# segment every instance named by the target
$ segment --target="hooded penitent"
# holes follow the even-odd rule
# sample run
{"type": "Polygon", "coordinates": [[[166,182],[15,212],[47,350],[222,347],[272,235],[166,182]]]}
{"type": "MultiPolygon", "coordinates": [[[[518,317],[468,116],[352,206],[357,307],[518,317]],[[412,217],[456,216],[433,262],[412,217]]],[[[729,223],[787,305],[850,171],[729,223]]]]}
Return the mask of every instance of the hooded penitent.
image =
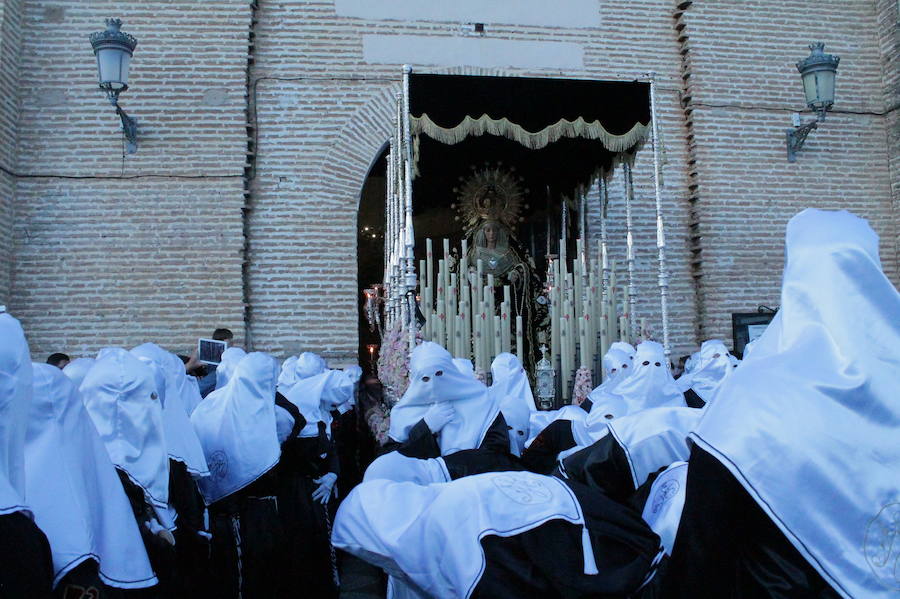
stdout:
{"type": "Polygon", "coordinates": [[[113,464],[126,473],[133,483],[141,487],[148,502],[164,511],[168,500],[168,460],[163,425],[162,408],[153,371],[148,364],[121,348],[109,348],[102,351],[94,366],[85,377],[80,388],[84,403],[113,464]]]}
{"type": "Polygon", "coordinates": [[[0,338],[4,339],[0,345],[0,516],[20,511],[30,513],[25,504],[25,479],[24,456],[25,437],[29,406],[32,395],[32,365],[28,346],[22,329],[17,319],[5,313],[0,313],[0,338]]]}
{"type": "Polygon", "coordinates": [[[68,363],[63,370],[64,374],[69,377],[77,390],[79,388],[86,374],[93,366],[96,360],[92,358],[81,357],[83,358],[76,358],[68,363]]]}
{"type": "Polygon", "coordinates": [[[701,347],[697,362],[689,375],[690,379],[690,387],[702,399],[708,403],[713,399],[716,391],[734,369],[730,354],[722,341],[713,339],[704,342],[701,347]]]}
{"type": "Polygon", "coordinates": [[[668,406],[684,406],[684,396],[676,387],[670,372],[662,345],[652,341],[644,341],[638,345],[633,362],[633,372],[610,392],[623,400],[629,414],[648,408],[668,406]]]}
{"type": "MultiPolygon", "coordinates": [[[[281,393],[299,409],[307,424],[300,432],[299,437],[314,437],[318,435],[318,423],[323,421],[330,430],[331,410],[345,404],[351,400],[356,386],[355,375],[349,376],[345,372],[338,370],[301,369],[303,372],[298,372],[297,366],[304,366],[299,358],[295,365],[294,383],[288,388],[282,388],[281,393]],[[298,376],[309,372],[317,372],[308,376],[298,376]]],[[[306,353],[301,356],[315,356],[315,354],[306,353]]]]}
{"type": "Polygon", "coordinates": [[[477,448],[499,413],[499,404],[489,396],[487,389],[481,382],[460,372],[448,351],[434,342],[425,342],[415,348],[410,358],[410,384],[403,396],[391,411],[390,437],[396,441],[402,442],[406,440],[410,429],[421,419],[432,404],[441,401],[451,402],[455,412],[454,419],[441,430],[439,440],[442,456],[461,450],[477,448]]]}
{"type": "Polygon", "coordinates": [[[34,364],[34,396],[29,416],[25,455],[27,494],[37,524],[48,537],[52,553],[55,585],[69,572],[88,559],[97,561],[99,576],[106,585],[126,589],[150,587],[157,583],[130,504],[103,443],[100,439],[75,386],[58,368],[45,364],[34,364]]]}
{"type": "Polygon", "coordinates": [[[732,474],[803,557],[841,596],[877,599],[895,597],[900,584],[897,558],[900,486],[900,295],[881,270],[877,236],[865,221],[849,213],[806,210],[791,219],[787,227],[786,256],[779,310],[749,355],[722,386],[690,440],[719,460],[732,474]]]}
{"type": "Polygon", "coordinates": [[[208,476],[209,472],[201,446],[190,422],[188,412],[183,402],[188,389],[188,382],[182,361],[173,354],[152,343],[146,343],[131,350],[131,353],[140,358],[152,361],[161,372],[164,378],[165,393],[162,414],[168,455],[170,459],[184,463],[188,472],[195,477],[208,476]]]}
{"type": "Polygon", "coordinates": [[[528,438],[530,416],[536,409],[528,377],[518,358],[510,353],[501,353],[491,363],[492,384],[488,391],[494,401],[498,403],[509,428],[510,448],[515,455],[520,455],[528,438]]]}
{"type": "Polygon", "coordinates": [[[276,435],[275,397],[278,368],[274,358],[261,352],[248,353],[239,363],[226,386],[211,393],[197,408],[190,418],[199,438],[212,475],[198,481],[200,489],[208,505],[247,486],[276,465],[280,456],[280,446],[276,435]]]}
{"type": "MultiPolygon", "coordinates": [[[[336,516],[332,540],[335,546],[381,567],[390,575],[411,582],[424,592],[423,596],[445,599],[469,598],[487,567],[481,540],[488,535],[507,537],[527,532],[551,520],[561,520],[584,527],[584,513],[572,490],[561,480],[528,472],[500,472],[465,477],[449,483],[423,485],[379,479],[358,485],[342,503],[336,516]]],[[[585,574],[598,574],[593,546],[586,530],[582,527],[583,570],[585,574]]]]}
{"type": "Polygon", "coordinates": [[[216,389],[221,389],[228,383],[238,363],[246,356],[246,352],[242,349],[237,347],[228,347],[222,354],[219,364],[216,369],[216,389]]]}

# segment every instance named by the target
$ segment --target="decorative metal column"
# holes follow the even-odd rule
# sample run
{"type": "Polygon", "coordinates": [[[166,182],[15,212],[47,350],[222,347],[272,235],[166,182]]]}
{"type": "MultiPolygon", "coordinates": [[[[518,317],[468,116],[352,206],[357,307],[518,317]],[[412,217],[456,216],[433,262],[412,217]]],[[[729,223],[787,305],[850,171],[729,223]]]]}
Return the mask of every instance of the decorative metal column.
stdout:
{"type": "Polygon", "coordinates": [[[401,129],[402,135],[403,187],[405,218],[405,295],[408,306],[409,348],[410,353],[415,348],[417,327],[416,314],[416,278],[414,252],[414,240],[412,198],[412,144],[410,128],[409,76],[412,70],[411,65],[403,65],[402,88],[402,125],[401,129]]]}
{"type": "Polygon", "coordinates": [[[636,303],[636,296],[634,282],[634,258],[633,235],[632,207],[633,199],[633,181],[631,164],[626,161],[623,166],[625,193],[626,221],[626,246],[627,252],[626,257],[628,281],[628,292],[627,303],[628,317],[626,321],[628,325],[628,342],[633,343],[637,337],[635,326],[637,320],[635,307],[636,303]]]}
{"type": "Polygon", "coordinates": [[[655,73],[649,73],[651,106],[652,138],[654,169],[654,178],[656,213],[657,242],[659,271],[658,276],[658,282],[660,293],[662,325],[663,329],[663,343],[666,357],[670,358],[671,350],[669,336],[668,305],[668,280],[669,276],[666,259],[666,247],[661,195],[662,177],[660,155],[659,133],[656,106],[656,92],[655,73]]]}
{"type": "Polygon", "coordinates": [[[610,273],[608,255],[608,238],[606,221],[607,217],[608,197],[608,183],[603,172],[598,182],[600,201],[600,236],[601,302],[601,329],[607,331],[606,338],[601,339],[601,346],[600,350],[601,360],[612,341],[608,336],[613,332],[608,330],[606,326],[609,320],[608,310],[609,306],[609,295],[610,273]]]}

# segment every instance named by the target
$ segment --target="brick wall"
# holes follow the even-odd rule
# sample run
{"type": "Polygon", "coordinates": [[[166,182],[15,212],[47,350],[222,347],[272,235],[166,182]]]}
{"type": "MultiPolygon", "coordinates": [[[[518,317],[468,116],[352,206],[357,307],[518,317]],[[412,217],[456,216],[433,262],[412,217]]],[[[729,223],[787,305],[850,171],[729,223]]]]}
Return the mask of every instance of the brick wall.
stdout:
{"type": "Polygon", "coordinates": [[[22,72],[40,74],[23,78],[19,90],[20,105],[14,283],[9,309],[22,319],[36,358],[59,349],[83,356],[109,344],[131,346],[151,339],[179,352],[188,351],[198,334],[209,335],[216,326],[228,326],[242,337],[242,235],[243,171],[246,155],[246,68],[250,7],[246,1],[228,0],[182,3],[165,1],[117,2],[109,0],[70,2],[23,1],[22,72]],[[139,123],[139,152],[124,157],[118,118],[96,85],[96,66],[87,35],[101,28],[108,15],[123,18],[124,29],[139,38],[130,76],[131,87],[119,102],[139,123]]]}
{"type": "Polygon", "coordinates": [[[16,159],[16,128],[18,116],[18,72],[21,37],[20,31],[21,5],[19,0],[0,0],[0,304],[8,303],[10,290],[13,259],[12,237],[15,197],[15,182],[11,173],[15,171],[16,159]]]}
{"type": "MultiPolygon", "coordinates": [[[[884,104],[886,115],[887,144],[889,153],[893,207],[895,228],[895,235],[900,235],[900,4],[894,0],[877,0],[876,7],[878,43],[882,59],[882,74],[884,82],[884,104]]],[[[897,244],[897,260],[900,264],[900,240],[897,244]]]]}
{"type": "Polygon", "coordinates": [[[892,215],[882,59],[876,39],[876,16],[871,2],[816,3],[816,19],[810,19],[810,2],[682,2],[681,35],[686,37],[688,87],[698,188],[696,201],[697,229],[703,254],[698,277],[704,313],[700,337],[731,337],[730,312],[753,311],[758,304],[778,305],[784,228],[789,217],[804,207],[845,208],[869,219],[882,241],[882,257],[887,273],[897,283],[897,224],[892,215]],[[795,164],[786,162],[784,132],[791,124],[791,113],[804,108],[802,89],[794,63],[808,54],[806,42],[825,41],[827,51],[841,56],[834,111],[822,125],[810,135],[795,164]]]}
{"type": "MultiPolygon", "coordinates": [[[[447,17],[444,5],[394,3],[392,9],[412,12],[383,19],[353,0],[288,1],[217,0],[201,2],[87,0],[83,2],[5,0],[4,15],[17,6],[27,35],[19,42],[22,72],[36,73],[15,86],[18,122],[0,114],[0,134],[17,124],[17,133],[0,139],[0,152],[9,152],[17,138],[15,243],[11,309],[24,319],[35,355],[61,348],[84,354],[111,343],[129,345],[152,338],[183,352],[196,336],[223,324],[241,335],[246,320],[254,347],[280,354],[319,350],[336,363],[353,360],[357,349],[356,210],[366,173],[388,137],[402,61],[423,72],[630,80],[650,70],[658,74],[658,108],[666,157],[663,203],[669,251],[671,332],[676,356],[706,337],[730,338],[730,313],[778,303],[785,222],[805,206],[845,207],[869,218],[882,237],[884,266],[898,280],[898,91],[896,1],[830,2],[757,0],[597,2],[598,20],[585,25],[552,19],[516,23],[517,14],[485,19],[487,41],[560,44],[582,66],[565,69],[417,63],[417,55],[405,48],[411,37],[460,45],[471,41],[459,16],[447,17]],[[118,121],[96,86],[94,61],[86,36],[115,14],[139,40],[123,105],[141,126],[138,153],[123,159],[118,121]],[[784,133],[804,99],[794,63],[807,55],[806,43],[820,40],[841,57],[835,110],[810,138],[794,164],[785,162],[784,133]],[[367,36],[377,36],[401,61],[384,65],[367,50],[367,36]],[[253,40],[248,74],[248,39],[253,40]]],[[[648,317],[659,334],[652,157],[648,145],[635,164],[638,317],[648,317]]],[[[625,266],[621,179],[611,182],[610,231],[612,251],[625,266]]],[[[0,268],[9,271],[10,251],[0,226],[0,268]]],[[[9,179],[0,177],[4,212],[12,205],[9,179]]],[[[590,236],[598,236],[595,197],[591,196],[590,236]]],[[[5,60],[0,85],[10,81],[5,60]]]]}

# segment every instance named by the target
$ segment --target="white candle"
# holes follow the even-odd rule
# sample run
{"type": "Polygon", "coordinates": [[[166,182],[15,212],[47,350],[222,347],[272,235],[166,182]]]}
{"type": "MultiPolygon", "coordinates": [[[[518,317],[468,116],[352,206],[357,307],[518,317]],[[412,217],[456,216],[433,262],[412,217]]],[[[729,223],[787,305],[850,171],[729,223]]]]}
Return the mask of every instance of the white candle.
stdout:
{"type": "Polygon", "coordinates": [[[523,320],[521,315],[516,315],[516,354],[522,363],[525,364],[525,359],[523,355],[524,347],[524,341],[523,320]]]}

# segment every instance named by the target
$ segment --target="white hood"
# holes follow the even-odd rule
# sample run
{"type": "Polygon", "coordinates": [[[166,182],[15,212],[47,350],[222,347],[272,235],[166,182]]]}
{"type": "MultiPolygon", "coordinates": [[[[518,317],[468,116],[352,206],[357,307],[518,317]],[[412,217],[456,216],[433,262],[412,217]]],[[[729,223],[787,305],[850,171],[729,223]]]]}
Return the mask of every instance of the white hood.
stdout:
{"type": "Polygon", "coordinates": [[[181,359],[153,343],[146,343],[131,350],[133,355],[152,361],[164,376],[165,394],[162,413],[168,454],[169,458],[183,463],[190,474],[195,477],[209,476],[209,472],[199,440],[190,422],[188,411],[183,401],[189,390],[187,378],[181,359]]]}
{"type": "Polygon", "coordinates": [[[529,425],[531,413],[537,412],[528,377],[518,358],[510,353],[501,353],[491,363],[492,383],[489,392],[493,400],[498,403],[509,428],[510,444],[511,452],[515,455],[521,455],[529,435],[529,425]]]}
{"type": "Polygon", "coordinates": [[[610,432],[622,448],[626,456],[632,476],[632,480],[635,490],[646,481],[651,474],[678,461],[685,461],[689,458],[688,434],[695,429],[703,414],[703,410],[686,407],[664,407],[650,409],[610,421],[607,426],[610,432]]]}
{"type": "Polygon", "coordinates": [[[691,389],[702,399],[708,403],[712,401],[718,388],[731,373],[734,369],[730,354],[722,341],[715,339],[704,341],[701,347],[697,362],[690,375],[691,389]]]}
{"type": "Polygon", "coordinates": [[[277,363],[271,356],[260,352],[248,353],[239,363],[226,386],[211,393],[197,408],[191,416],[191,421],[197,433],[212,474],[198,481],[207,506],[245,487],[267,472],[279,462],[280,450],[276,429],[275,403],[277,363]]]}
{"type": "Polygon", "coordinates": [[[131,480],[143,489],[147,502],[164,511],[168,500],[168,486],[169,472],[161,404],[152,368],[134,356],[121,348],[107,348],[84,378],[80,389],[84,403],[113,464],[126,472],[131,480]]]}
{"type": "Polygon", "coordinates": [[[0,312],[0,338],[4,339],[0,345],[0,516],[16,512],[31,513],[25,504],[25,476],[24,457],[25,437],[29,406],[32,398],[32,367],[28,345],[19,321],[5,312],[0,312]]]}
{"type": "Polygon", "coordinates": [[[228,383],[238,363],[246,356],[246,352],[242,349],[237,347],[228,347],[222,354],[219,364],[216,369],[216,389],[221,389],[228,383]]]}
{"type": "Polygon", "coordinates": [[[392,409],[389,436],[396,441],[405,441],[412,426],[422,419],[430,406],[439,401],[451,402],[455,411],[455,418],[440,431],[439,440],[442,456],[462,450],[478,448],[500,411],[498,402],[488,394],[487,388],[479,381],[459,371],[446,349],[433,342],[425,342],[415,348],[410,358],[410,384],[403,396],[392,409]]]}
{"type": "Polygon", "coordinates": [[[93,366],[96,361],[94,358],[89,358],[84,357],[80,358],[77,358],[69,362],[63,370],[64,374],[69,377],[77,390],[79,388],[86,374],[93,366]]]}
{"type": "Polygon", "coordinates": [[[103,444],[72,381],[57,368],[46,364],[34,364],[34,396],[27,428],[26,453],[27,496],[38,526],[48,537],[52,554],[55,586],[69,572],[90,558],[98,563],[100,577],[106,585],[126,589],[145,588],[157,584],[131,506],[103,444]]]}
{"type": "Polygon", "coordinates": [[[295,371],[295,367],[297,360],[297,356],[291,356],[283,361],[277,383],[278,390],[283,393],[283,389],[289,388],[296,380],[295,371]]]}
{"type": "Polygon", "coordinates": [[[301,379],[311,377],[321,373],[325,371],[327,367],[324,359],[317,354],[310,352],[303,352],[298,356],[294,366],[294,375],[297,380],[301,379]]]}
{"type": "Polygon", "coordinates": [[[831,212],[807,209],[792,218],[787,227],[786,256],[779,310],[749,355],[723,384],[691,439],[725,465],[805,559],[841,596],[873,599],[896,597],[900,582],[897,566],[898,523],[900,519],[900,336],[900,294],[883,273],[878,250],[878,237],[865,221],[845,211],[831,212]]]}

